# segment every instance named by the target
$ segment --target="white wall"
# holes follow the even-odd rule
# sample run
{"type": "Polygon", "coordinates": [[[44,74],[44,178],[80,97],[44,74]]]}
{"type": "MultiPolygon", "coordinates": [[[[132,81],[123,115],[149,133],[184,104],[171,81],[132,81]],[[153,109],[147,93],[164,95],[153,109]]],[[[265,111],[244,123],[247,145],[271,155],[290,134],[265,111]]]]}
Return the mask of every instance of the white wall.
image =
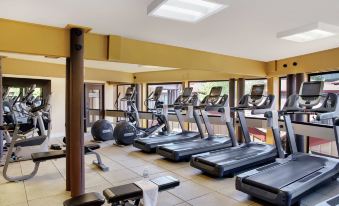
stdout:
{"type": "Polygon", "coordinates": [[[61,137],[65,136],[65,79],[63,78],[51,78],[51,112],[52,124],[51,137],[61,137]]]}

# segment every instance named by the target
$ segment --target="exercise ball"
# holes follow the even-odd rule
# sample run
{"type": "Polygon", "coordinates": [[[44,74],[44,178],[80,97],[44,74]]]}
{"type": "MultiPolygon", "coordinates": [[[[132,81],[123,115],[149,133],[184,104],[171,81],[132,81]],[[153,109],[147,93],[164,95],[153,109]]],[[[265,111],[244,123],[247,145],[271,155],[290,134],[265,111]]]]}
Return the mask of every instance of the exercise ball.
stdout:
{"type": "Polygon", "coordinates": [[[129,145],[133,144],[134,140],[137,136],[137,131],[134,125],[129,122],[125,121],[121,121],[115,126],[114,131],[114,138],[117,144],[122,145],[129,145]]]}
{"type": "Polygon", "coordinates": [[[91,133],[95,141],[104,141],[113,140],[113,129],[112,125],[109,121],[102,119],[103,120],[99,120],[94,123],[91,129],[91,133]]]}

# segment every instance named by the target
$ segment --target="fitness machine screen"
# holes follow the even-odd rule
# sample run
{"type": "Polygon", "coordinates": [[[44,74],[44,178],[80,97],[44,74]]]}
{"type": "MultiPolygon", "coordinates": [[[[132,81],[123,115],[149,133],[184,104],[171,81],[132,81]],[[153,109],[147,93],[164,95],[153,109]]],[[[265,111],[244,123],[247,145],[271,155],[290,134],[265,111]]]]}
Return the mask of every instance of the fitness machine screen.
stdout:
{"type": "Polygon", "coordinates": [[[252,88],[251,92],[251,96],[263,96],[265,85],[263,84],[256,84],[258,85],[253,85],[252,88]]]}
{"type": "Polygon", "coordinates": [[[126,91],[125,97],[126,96],[127,97],[131,97],[134,93],[134,88],[130,87],[128,87],[126,91]]]}
{"type": "Polygon", "coordinates": [[[185,97],[190,97],[192,93],[193,89],[192,87],[187,87],[189,88],[185,88],[183,91],[183,92],[182,96],[185,97]]]}
{"type": "Polygon", "coordinates": [[[154,92],[153,97],[155,99],[159,99],[162,93],[163,87],[159,86],[158,88],[157,86],[154,92]]]}
{"type": "Polygon", "coordinates": [[[218,96],[219,97],[220,96],[222,91],[222,87],[212,87],[211,92],[210,90],[210,95],[208,96],[213,97],[218,96]]]}
{"type": "Polygon", "coordinates": [[[302,89],[301,97],[302,96],[314,96],[312,97],[316,96],[319,96],[321,92],[322,89],[321,86],[322,85],[320,81],[319,83],[318,81],[316,82],[304,82],[302,89]]]}

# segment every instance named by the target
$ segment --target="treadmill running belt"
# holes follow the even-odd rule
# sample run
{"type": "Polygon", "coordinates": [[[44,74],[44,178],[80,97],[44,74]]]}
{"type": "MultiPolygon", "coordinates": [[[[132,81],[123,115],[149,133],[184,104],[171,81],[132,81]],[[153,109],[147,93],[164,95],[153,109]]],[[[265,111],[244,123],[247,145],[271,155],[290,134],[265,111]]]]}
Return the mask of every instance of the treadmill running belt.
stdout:
{"type": "Polygon", "coordinates": [[[335,206],[339,205],[339,196],[338,196],[334,198],[333,198],[326,202],[331,206],[335,206]]]}
{"type": "Polygon", "coordinates": [[[257,174],[244,179],[244,183],[250,184],[273,192],[278,192],[278,190],[300,179],[321,169],[324,165],[324,161],[319,158],[310,156],[302,156],[288,162],[264,171],[257,174]]]}
{"type": "Polygon", "coordinates": [[[274,150],[275,152],[275,147],[268,145],[257,144],[253,144],[251,145],[242,147],[234,148],[230,148],[226,150],[216,151],[217,152],[212,152],[206,155],[198,156],[195,159],[195,161],[205,163],[203,164],[212,165],[220,165],[231,164],[232,162],[236,162],[240,160],[246,160],[254,158],[256,158],[267,155],[271,156],[272,155],[276,155],[276,153],[271,151],[274,150]]]}

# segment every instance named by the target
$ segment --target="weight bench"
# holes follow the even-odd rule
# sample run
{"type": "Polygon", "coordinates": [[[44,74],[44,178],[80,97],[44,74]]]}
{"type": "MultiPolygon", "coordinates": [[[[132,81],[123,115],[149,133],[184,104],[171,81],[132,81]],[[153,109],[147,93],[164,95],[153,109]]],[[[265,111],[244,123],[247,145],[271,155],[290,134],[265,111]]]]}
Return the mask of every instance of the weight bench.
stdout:
{"type": "MultiPolygon", "coordinates": [[[[103,194],[109,204],[113,206],[130,206],[135,205],[135,206],[139,205],[140,201],[143,196],[143,190],[133,183],[123,185],[113,187],[103,190],[103,194]]],[[[63,206],[100,206],[104,204],[104,200],[103,196],[98,193],[87,193],[64,201],[63,206]]],[[[158,185],[159,192],[167,190],[179,186],[180,182],[176,179],[170,176],[163,176],[165,177],[160,177],[149,180],[158,185]]]]}
{"type": "MultiPolygon", "coordinates": [[[[7,175],[7,172],[10,161],[10,156],[6,157],[6,162],[4,166],[3,173],[4,178],[10,182],[21,181],[29,179],[33,177],[37,174],[39,167],[40,163],[45,161],[62,158],[66,157],[66,151],[64,150],[56,150],[54,151],[43,152],[33,153],[31,155],[32,161],[35,163],[34,168],[32,172],[26,175],[11,177],[7,175]]],[[[84,146],[84,149],[85,155],[94,154],[96,157],[98,159],[93,161],[93,164],[103,171],[108,171],[109,169],[108,167],[104,165],[99,154],[94,150],[100,149],[100,145],[96,144],[89,144],[84,146]]]]}

